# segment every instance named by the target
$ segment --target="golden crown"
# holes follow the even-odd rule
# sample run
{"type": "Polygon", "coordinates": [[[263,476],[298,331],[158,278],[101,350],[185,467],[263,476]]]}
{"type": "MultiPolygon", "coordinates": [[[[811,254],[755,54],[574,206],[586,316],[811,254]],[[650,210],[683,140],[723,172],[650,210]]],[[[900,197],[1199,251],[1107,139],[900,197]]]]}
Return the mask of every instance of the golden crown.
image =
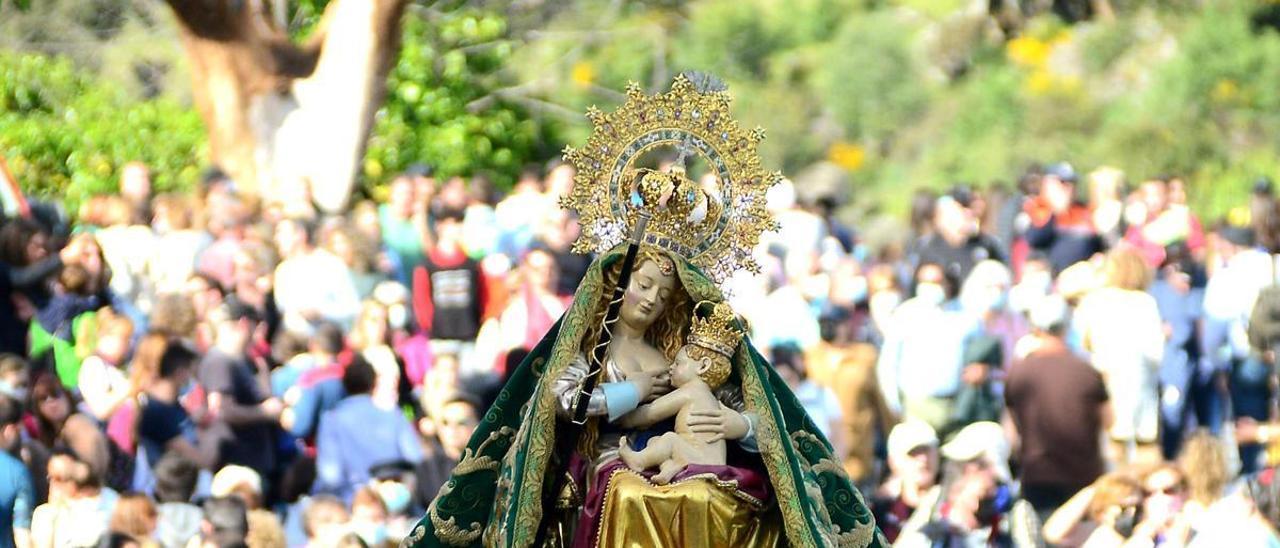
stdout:
{"type": "Polygon", "coordinates": [[[563,157],[577,169],[572,192],[562,198],[561,205],[578,212],[583,233],[574,246],[576,253],[607,252],[626,240],[642,209],[651,216],[643,242],[679,254],[717,283],[724,283],[736,270],[760,271],[751,253],[764,230],[776,230],[776,223],[766,208],[765,192],[783,177],[779,172],[765,173],[756,148],[765,135],[763,129],[744,130],[729,116],[730,95],[724,90],[712,90],[703,76],[701,89],[682,73],[666,94],[646,95],[636,83],[628,85],[626,102],[610,114],[593,107],[586,112],[594,128],[583,148],[566,148],[563,157]],[[705,161],[709,177],[700,184],[685,176],[683,164],[658,170],[637,165],[644,154],[664,147],[677,149],[681,158],[694,155],[705,161]],[[669,196],[663,208],[656,205],[663,196],[669,196]]]}
{"type": "Polygon", "coordinates": [[[696,311],[703,304],[713,304],[708,301],[703,301],[696,306],[688,342],[708,349],[731,358],[736,350],[744,333],[736,327],[737,316],[727,302],[714,303],[710,312],[703,319],[697,316],[696,311]]]}

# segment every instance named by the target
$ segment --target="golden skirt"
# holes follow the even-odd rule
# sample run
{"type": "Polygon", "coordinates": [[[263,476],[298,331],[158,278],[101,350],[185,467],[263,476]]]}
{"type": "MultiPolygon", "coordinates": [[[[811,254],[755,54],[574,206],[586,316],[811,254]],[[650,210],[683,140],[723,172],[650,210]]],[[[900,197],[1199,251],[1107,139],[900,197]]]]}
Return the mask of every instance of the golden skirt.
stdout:
{"type": "Polygon", "coordinates": [[[779,515],[775,506],[753,498],[738,491],[735,482],[724,482],[709,474],[690,477],[667,485],[655,485],[633,471],[621,469],[610,475],[604,500],[596,547],[601,548],[706,547],[776,547],[783,537],[779,515]]]}

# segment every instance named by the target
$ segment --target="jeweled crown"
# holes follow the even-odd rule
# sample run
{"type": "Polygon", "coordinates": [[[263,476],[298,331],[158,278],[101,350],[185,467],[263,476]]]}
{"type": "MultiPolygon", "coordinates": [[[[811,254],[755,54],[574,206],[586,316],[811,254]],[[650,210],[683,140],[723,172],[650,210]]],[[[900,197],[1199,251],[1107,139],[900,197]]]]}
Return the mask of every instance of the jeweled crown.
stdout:
{"type": "Polygon", "coordinates": [[[708,349],[727,357],[731,358],[736,350],[744,333],[736,327],[737,316],[727,302],[714,303],[709,313],[704,317],[698,317],[696,311],[703,304],[712,304],[707,300],[695,307],[688,343],[708,349]]]}
{"type": "Polygon", "coordinates": [[[674,252],[702,270],[711,280],[722,284],[737,270],[759,271],[752,254],[762,232],[778,226],[766,208],[765,192],[782,178],[781,173],[763,171],[757,148],[764,135],[763,129],[745,130],[729,115],[730,95],[703,79],[700,86],[681,73],[668,92],[647,96],[636,83],[628,86],[626,102],[610,114],[593,107],[586,112],[594,128],[583,148],[566,148],[563,157],[577,169],[572,192],[562,198],[561,205],[578,212],[583,233],[574,246],[576,253],[606,252],[625,242],[642,211],[651,217],[642,243],[674,252]],[[657,170],[640,165],[642,156],[663,147],[678,149],[680,158],[695,157],[702,159],[708,171],[695,182],[685,175],[683,164],[657,170]],[[670,196],[661,208],[655,202],[663,195],[670,196]]]}

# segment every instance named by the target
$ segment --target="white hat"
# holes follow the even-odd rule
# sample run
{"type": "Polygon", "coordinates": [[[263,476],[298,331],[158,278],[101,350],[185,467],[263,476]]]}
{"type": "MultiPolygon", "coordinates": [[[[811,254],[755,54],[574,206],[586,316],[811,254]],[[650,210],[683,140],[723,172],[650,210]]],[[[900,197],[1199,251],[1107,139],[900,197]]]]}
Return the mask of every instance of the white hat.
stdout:
{"type": "Polygon", "coordinates": [[[1069,306],[1064,298],[1059,295],[1049,295],[1038,300],[1031,305],[1028,316],[1031,325],[1035,328],[1046,332],[1066,326],[1070,312],[1069,306]]]}
{"type": "Polygon", "coordinates": [[[254,470],[244,466],[236,465],[228,465],[219,470],[213,477],[210,488],[210,494],[215,497],[221,497],[230,496],[239,486],[247,486],[257,495],[262,495],[262,483],[260,475],[254,470]]]}
{"type": "Polygon", "coordinates": [[[1002,426],[994,422],[977,422],[964,427],[948,442],[941,447],[942,455],[948,460],[956,462],[967,462],[982,458],[986,459],[1001,480],[1007,482],[1011,481],[1011,475],[1008,464],[1011,449],[1002,426]]]}
{"type": "Polygon", "coordinates": [[[893,428],[888,436],[887,445],[887,451],[890,456],[904,456],[920,446],[938,447],[939,440],[934,429],[928,424],[917,419],[908,419],[893,428]]]}

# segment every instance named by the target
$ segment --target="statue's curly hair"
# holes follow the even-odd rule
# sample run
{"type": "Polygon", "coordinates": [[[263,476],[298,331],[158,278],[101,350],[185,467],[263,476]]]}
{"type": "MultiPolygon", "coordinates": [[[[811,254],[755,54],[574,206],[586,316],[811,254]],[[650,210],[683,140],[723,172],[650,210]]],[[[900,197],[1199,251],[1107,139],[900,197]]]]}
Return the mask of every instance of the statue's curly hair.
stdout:
{"type": "MultiPolygon", "coordinates": [[[[652,346],[662,352],[667,360],[673,360],[687,338],[694,303],[684,288],[676,270],[677,260],[662,250],[648,246],[642,246],[637,254],[633,272],[639,269],[647,262],[657,262],[664,272],[671,272],[675,284],[661,316],[657,318],[646,332],[645,339],[652,346]]],[[[589,356],[593,345],[598,339],[608,307],[610,298],[620,276],[623,262],[619,260],[604,270],[602,292],[598,299],[593,321],[582,339],[580,349],[589,356]]]]}

